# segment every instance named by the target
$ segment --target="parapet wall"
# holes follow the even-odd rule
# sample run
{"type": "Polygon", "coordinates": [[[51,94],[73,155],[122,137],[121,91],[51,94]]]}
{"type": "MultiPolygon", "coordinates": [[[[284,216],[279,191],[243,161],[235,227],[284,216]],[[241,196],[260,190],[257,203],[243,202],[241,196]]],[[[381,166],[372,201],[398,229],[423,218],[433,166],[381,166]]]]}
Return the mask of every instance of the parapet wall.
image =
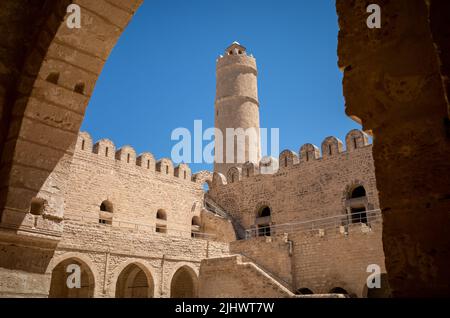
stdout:
{"type": "Polygon", "coordinates": [[[204,192],[202,186],[205,182],[209,182],[209,174],[205,172],[192,175],[189,167],[185,164],[174,167],[171,160],[164,158],[156,161],[151,153],[144,153],[138,156],[133,148],[126,145],[117,151],[113,142],[105,138],[93,144],[92,139],[88,133],[83,132],[79,135],[70,169],[68,190],[65,199],[65,218],[70,219],[82,220],[86,222],[99,223],[99,216],[104,217],[108,215],[112,220],[110,225],[119,227],[140,228],[148,227],[154,230],[161,229],[160,235],[179,236],[190,238],[192,229],[202,232],[198,225],[193,223],[193,217],[201,218],[204,192]],[[107,211],[101,211],[102,204],[108,207],[107,211]],[[156,215],[160,210],[160,216],[156,215]]]}
{"type": "Polygon", "coordinates": [[[346,149],[344,150],[343,142],[339,139],[333,136],[326,137],[321,145],[321,151],[316,145],[308,143],[302,145],[298,152],[290,150],[285,150],[281,152],[278,159],[271,157],[264,158],[260,161],[259,166],[249,162],[245,163],[242,168],[238,167],[231,167],[227,172],[226,176],[219,173],[214,173],[213,178],[214,185],[224,185],[237,182],[257,175],[262,175],[273,174],[285,171],[297,166],[309,164],[313,162],[318,161],[326,163],[327,160],[343,154],[349,154],[362,148],[371,147],[368,135],[360,130],[354,129],[345,136],[346,149]]]}
{"type": "Polygon", "coordinates": [[[214,172],[212,184],[209,194],[212,199],[241,223],[245,229],[255,228],[257,215],[265,206],[271,210],[270,224],[274,225],[295,222],[300,222],[340,215],[347,213],[346,201],[354,188],[360,186],[364,187],[366,194],[366,209],[375,211],[379,207],[372,153],[372,147],[366,134],[358,130],[353,130],[346,135],[346,151],[341,140],[334,137],[327,137],[322,144],[322,155],[317,146],[307,144],[301,147],[298,153],[288,150],[282,152],[277,160],[263,160],[259,167],[249,163],[240,168],[234,167],[230,169],[227,176],[214,172]]]}
{"type": "Polygon", "coordinates": [[[182,163],[175,167],[173,163],[169,158],[162,158],[158,160],[149,152],[144,152],[139,155],[137,155],[133,147],[126,145],[117,150],[115,145],[110,139],[101,139],[94,144],[92,138],[88,132],[80,132],[78,138],[76,146],[76,152],[81,153],[89,153],[98,155],[98,158],[102,160],[103,163],[108,160],[112,163],[120,164],[128,169],[141,169],[139,171],[158,172],[162,175],[169,176],[184,180],[201,183],[205,182],[203,172],[192,175],[190,167],[186,164],[182,163]]]}

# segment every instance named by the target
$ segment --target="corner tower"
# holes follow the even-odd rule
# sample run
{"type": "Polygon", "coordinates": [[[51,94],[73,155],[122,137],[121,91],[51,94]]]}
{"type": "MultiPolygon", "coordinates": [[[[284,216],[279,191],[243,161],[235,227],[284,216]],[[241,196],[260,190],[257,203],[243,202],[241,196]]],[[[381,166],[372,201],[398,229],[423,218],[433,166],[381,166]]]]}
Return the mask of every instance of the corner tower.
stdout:
{"type": "Polygon", "coordinates": [[[223,140],[222,145],[216,141],[214,171],[227,175],[228,170],[233,166],[240,167],[247,161],[258,164],[261,156],[260,141],[259,107],[257,87],[257,68],[255,59],[251,55],[247,55],[245,47],[235,42],[225,50],[224,55],[218,58],[216,68],[216,87],[215,110],[215,128],[219,129],[223,135],[223,140]],[[227,134],[227,128],[234,129],[235,133],[240,129],[246,132],[245,138],[238,137],[227,134]],[[247,134],[252,131],[254,135],[247,134]]]}

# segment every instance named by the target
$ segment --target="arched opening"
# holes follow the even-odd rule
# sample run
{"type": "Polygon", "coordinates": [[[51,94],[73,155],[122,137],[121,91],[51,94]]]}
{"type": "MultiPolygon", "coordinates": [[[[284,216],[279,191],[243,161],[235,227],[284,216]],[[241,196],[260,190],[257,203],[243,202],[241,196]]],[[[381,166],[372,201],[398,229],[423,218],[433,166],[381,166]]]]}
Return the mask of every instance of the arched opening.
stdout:
{"type": "Polygon", "coordinates": [[[167,219],[167,215],[165,210],[161,209],[160,208],[157,212],[156,218],[159,220],[161,220],[166,221],[167,219]]]}
{"type": "Polygon", "coordinates": [[[198,237],[201,230],[201,221],[199,216],[194,216],[191,221],[191,237],[196,238],[194,237],[198,237]]]}
{"type": "Polygon", "coordinates": [[[51,282],[49,294],[49,298],[92,298],[94,295],[94,286],[95,288],[94,276],[90,268],[82,261],[74,258],[70,258],[59,263],[52,271],[51,282]],[[74,268],[79,268],[80,277],[77,277],[77,270],[72,269],[74,268]],[[75,284],[79,282],[79,289],[75,284]],[[75,285],[68,284],[68,282],[72,283],[75,285]],[[68,266],[73,265],[72,267],[68,266]]]}
{"type": "Polygon", "coordinates": [[[202,185],[202,188],[205,193],[208,193],[210,188],[209,185],[209,183],[208,182],[204,182],[202,185]]]}
{"type": "Polygon", "coordinates": [[[46,202],[44,199],[38,198],[34,198],[31,200],[30,207],[30,213],[35,216],[42,215],[44,212],[46,202]]]}
{"type": "Polygon", "coordinates": [[[350,199],[351,198],[357,198],[364,197],[366,196],[366,192],[364,187],[362,186],[357,186],[351,193],[350,199]]]}
{"type": "Polygon", "coordinates": [[[192,226],[198,226],[202,225],[200,223],[200,218],[198,216],[194,216],[192,219],[192,226]]]}
{"type": "Polygon", "coordinates": [[[107,200],[106,200],[102,202],[100,206],[100,211],[108,212],[112,213],[113,211],[113,206],[111,202],[107,200]]]}
{"type": "Polygon", "coordinates": [[[99,219],[99,223],[102,224],[110,225],[112,224],[113,216],[113,204],[108,200],[106,200],[101,203],[100,208],[99,219]]]}
{"type": "Polygon", "coordinates": [[[348,295],[348,292],[343,288],[339,287],[335,287],[330,290],[330,293],[335,294],[341,294],[348,295]]]}
{"type": "Polygon", "coordinates": [[[153,279],[149,273],[148,273],[138,265],[134,264],[130,264],[121,272],[118,278],[116,285],[116,298],[152,298],[154,295],[154,284],[153,279]]]}
{"type": "Polygon", "coordinates": [[[368,202],[365,189],[362,185],[358,185],[351,190],[347,193],[346,206],[347,211],[350,217],[350,223],[361,223],[368,224],[367,213],[368,202]]]}
{"type": "Polygon", "coordinates": [[[183,266],[177,270],[172,279],[171,284],[171,292],[170,294],[171,298],[197,298],[198,283],[198,279],[196,274],[191,268],[187,266],[183,266]]]}
{"type": "Polygon", "coordinates": [[[167,233],[167,214],[165,210],[161,209],[159,209],[156,214],[156,227],[155,229],[157,233],[163,233],[163,234],[167,233]]]}
{"type": "Polygon", "coordinates": [[[258,236],[271,236],[271,209],[266,205],[261,207],[258,211],[256,219],[256,224],[257,228],[258,236]]]}
{"type": "Polygon", "coordinates": [[[298,295],[309,295],[314,294],[313,291],[308,288],[301,288],[296,291],[297,296],[298,295]]]}

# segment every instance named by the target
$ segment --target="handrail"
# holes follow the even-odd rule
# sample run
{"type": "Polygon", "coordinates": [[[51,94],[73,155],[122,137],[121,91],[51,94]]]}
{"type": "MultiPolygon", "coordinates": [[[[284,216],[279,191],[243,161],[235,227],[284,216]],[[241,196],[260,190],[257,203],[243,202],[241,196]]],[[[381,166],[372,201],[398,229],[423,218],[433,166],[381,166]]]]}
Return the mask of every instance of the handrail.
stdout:
{"type": "Polygon", "coordinates": [[[225,218],[230,220],[237,235],[238,240],[239,239],[244,239],[246,234],[244,227],[236,219],[217,204],[213,199],[208,196],[210,195],[205,194],[204,199],[204,204],[205,208],[212,212],[225,218]]]}
{"type": "Polygon", "coordinates": [[[273,234],[278,233],[296,233],[317,230],[328,230],[343,227],[345,233],[348,233],[348,228],[350,224],[366,224],[370,230],[372,224],[374,224],[381,220],[381,212],[378,208],[377,210],[365,211],[349,214],[345,214],[323,218],[299,222],[288,223],[265,226],[259,226],[258,228],[246,229],[246,239],[263,235],[259,234],[269,233],[273,234]]]}

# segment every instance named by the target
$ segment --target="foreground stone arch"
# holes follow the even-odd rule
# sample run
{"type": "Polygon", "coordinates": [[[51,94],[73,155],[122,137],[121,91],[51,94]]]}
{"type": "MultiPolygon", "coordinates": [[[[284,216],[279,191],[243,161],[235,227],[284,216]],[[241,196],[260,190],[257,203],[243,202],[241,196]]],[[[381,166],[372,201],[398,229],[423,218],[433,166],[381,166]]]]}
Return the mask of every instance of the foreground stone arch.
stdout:
{"type": "MultiPolygon", "coordinates": [[[[30,41],[38,44],[32,46],[23,60],[23,70],[17,78],[18,88],[11,87],[9,93],[0,88],[0,102],[4,102],[2,109],[2,121],[7,124],[4,133],[8,138],[0,138],[1,155],[2,186],[0,190],[0,204],[1,222],[22,230],[25,236],[30,232],[43,232],[41,237],[54,241],[62,231],[61,221],[64,214],[64,195],[67,172],[80,126],[88,103],[104,64],[120,36],[142,1],[138,0],[99,0],[93,1],[73,0],[48,1],[46,6],[33,8],[40,23],[31,33],[36,37],[30,41]],[[36,197],[50,202],[42,216],[43,220],[33,227],[28,214],[31,199],[36,197]],[[78,4],[81,8],[81,29],[69,29],[65,22],[67,6],[72,3],[78,4]]],[[[29,10],[29,1],[7,0],[7,7],[15,7],[29,10]]]]}

